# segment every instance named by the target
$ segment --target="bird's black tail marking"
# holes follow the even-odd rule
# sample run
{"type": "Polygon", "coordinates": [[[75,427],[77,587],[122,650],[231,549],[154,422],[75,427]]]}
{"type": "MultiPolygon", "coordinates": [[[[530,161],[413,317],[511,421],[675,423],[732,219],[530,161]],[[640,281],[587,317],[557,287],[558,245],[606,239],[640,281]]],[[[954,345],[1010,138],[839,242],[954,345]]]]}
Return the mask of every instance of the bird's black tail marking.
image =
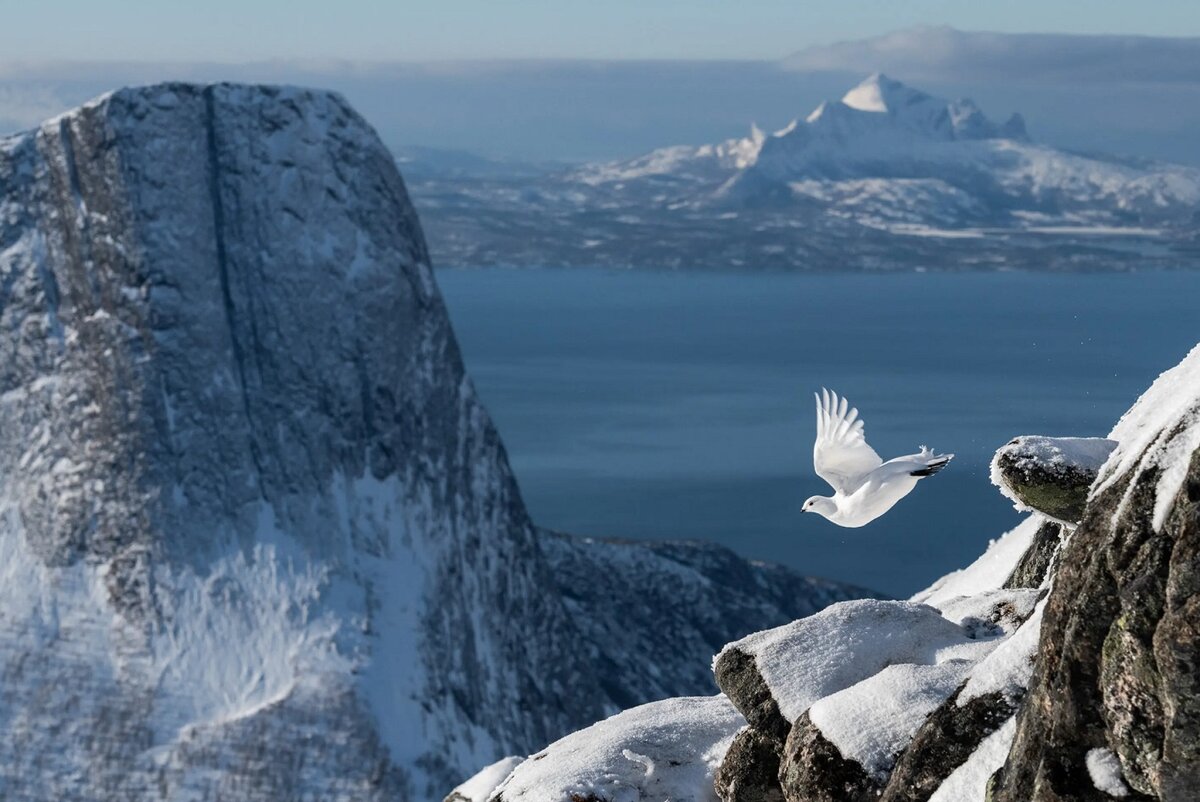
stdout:
{"type": "Polygon", "coordinates": [[[922,469],[911,472],[910,475],[918,477],[924,477],[931,476],[941,471],[949,462],[951,458],[947,457],[936,462],[932,462],[922,469]]]}

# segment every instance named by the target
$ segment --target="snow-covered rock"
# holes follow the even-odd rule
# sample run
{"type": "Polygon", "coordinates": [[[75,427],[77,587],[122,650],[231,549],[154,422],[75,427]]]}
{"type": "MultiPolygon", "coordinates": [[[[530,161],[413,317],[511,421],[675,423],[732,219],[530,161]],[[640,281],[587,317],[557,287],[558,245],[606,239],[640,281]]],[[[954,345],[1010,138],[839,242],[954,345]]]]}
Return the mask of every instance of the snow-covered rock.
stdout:
{"type": "Polygon", "coordinates": [[[485,767],[470,778],[452,790],[446,797],[444,802],[486,802],[496,789],[526,758],[519,756],[508,756],[485,767]]]}
{"type": "MultiPolygon", "coordinates": [[[[911,602],[869,600],[838,603],[815,615],[729,644],[713,662],[718,682],[761,737],[752,751],[730,750],[738,765],[721,767],[726,802],[747,797],[729,793],[749,777],[755,789],[763,785],[758,778],[776,762],[782,795],[789,800],[869,800],[892,791],[889,777],[914,737],[931,744],[949,741],[960,750],[959,760],[1013,712],[1009,703],[968,705],[965,714],[952,710],[954,700],[976,669],[1017,632],[1024,631],[1039,590],[1001,588],[1021,554],[1011,544],[1031,542],[1019,532],[1004,538],[962,575],[976,577],[975,594],[965,584],[941,583],[953,591],[936,597],[940,608],[911,602]],[[935,712],[946,710],[934,732],[925,731],[935,712]]],[[[905,767],[905,788],[935,786],[950,770],[910,764],[905,767]]]]}
{"type": "Polygon", "coordinates": [[[747,717],[755,736],[739,735],[747,748],[729,750],[730,764],[721,768],[719,789],[726,801],[769,798],[772,789],[761,778],[776,765],[779,794],[790,800],[917,802],[926,799],[1014,713],[1032,669],[1044,588],[1012,585],[1028,552],[1035,549],[1045,519],[1034,516],[997,540],[973,565],[943,578],[909,602],[857,601],[835,604],[814,616],[728,644],[713,664],[719,684],[747,717]],[[748,785],[754,796],[737,792],[748,785]]]}
{"type": "MultiPolygon", "coordinates": [[[[743,686],[724,682],[723,664],[729,665],[735,651],[753,658],[754,666],[783,717],[791,723],[819,700],[868,679],[894,663],[932,665],[977,655],[990,644],[972,639],[967,629],[943,617],[934,607],[906,602],[864,600],[838,603],[814,615],[773,630],[756,633],[726,646],[713,663],[719,683],[740,710],[746,699],[729,692],[743,686]]],[[[742,712],[754,723],[746,709],[742,712]]]]}
{"type": "Polygon", "coordinates": [[[928,798],[928,802],[985,802],[988,782],[994,773],[1002,766],[1007,755],[1015,732],[1016,717],[1012,716],[985,738],[978,745],[936,788],[928,798]]]}
{"type": "Polygon", "coordinates": [[[1116,441],[1105,438],[1027,436],[1016,437],[996,452],[991,463],[991,482],[1022,511],[1035,511],[1072,526],[1080,520],[1091,487],[1103,465],[1117,445],[1116,441]]]}
{"type": "MultiPolygon", "coordinates": [[[[0,729],[0,797],[15,800],[215,799],[432,800],[502,755],[528,752],[637,700],[713,689],[711,683],[611,667],[629,653],[590,641],[613,622],[587,621],[565,600],[554,565],[592,565],[629,584],[672,571],[685,597],[711,578],[653,550],[621,549],[619,559],[590,544],[545,540],[529,520],[496,430],[466,377],[413,208],[392,159],[370,127],[337,95],[294,88],[165,84],[115,92],[0,144],[0,729]]],[[[725,556],[751,582],[705,640],[688,631],[672,644],[701,667],[718,644],[838,596],[833,587],[725,556]]],[[[651,603],[620,620],[633,642],[659,627],[658,610],[651,603]]],[[[669,614],[686,631],[685,610],[669,614]]]]}
{"type": "Polygon", "coordinates": [[[630,709],[557,741],[524,761],[492,795],[494,802],[561,802],[568,800],[604,800],[608,802],[633,802],[657,800],[661,802],[717,802],[713,777],[736,733],[745,725],[744,719],[723,695],[711,697],[690,697],[670,699],[630,709]]]}

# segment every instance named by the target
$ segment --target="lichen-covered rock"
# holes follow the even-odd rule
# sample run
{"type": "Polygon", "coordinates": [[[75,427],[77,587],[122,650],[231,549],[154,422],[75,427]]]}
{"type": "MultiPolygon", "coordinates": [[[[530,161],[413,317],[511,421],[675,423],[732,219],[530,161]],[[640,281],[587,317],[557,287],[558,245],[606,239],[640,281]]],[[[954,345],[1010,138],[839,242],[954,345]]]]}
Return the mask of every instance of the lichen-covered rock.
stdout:
{"type": "Polygon", "coordinates": [[[1055,438],[1040,436],[1022,436],[1014,439],[996,452],[991,465],[992,482],[1020,509],[1036,511],[1055,519],[1072,525],[1078,522],[1083,513],[1089,490],[1101,466],[1116,446],[1115,442],[1101,438],[1055,438]]]}
{"type": "Polygon", "coordinates": [[[1109,799],[1094,783],[1087,756],[1100,748],[1111,750],[1119,760],[1120,780],[1136,792],[1128,798],[1148,798],[1168,802],[1192,802],[1200,788],[1200,346],[1177,367],[1163,374],[1114,428],[1111,438],[1120,443],[1099,474],[1082,521],[1064,548],[1044,614],[1037,664],[1008,759],[992,786],[995,802],[1038,802],[1109,799]]]}
{"type": "Polygon", "coordinates": [[[738,734],[729,748],[715,777],[715,790],[723,802],[782,802],[784,797],[779,777],[783,743],[773,737],[748,726],[738,734]]]}
{"type": "Polygon", "coordinates": [[[786,802],[870,802],[878,797],[882,787],[858,762],[845,758],[834,744],[830,743],[806,713],[795,722],[785,744],[780,770],[780,782],[786,802]]]}

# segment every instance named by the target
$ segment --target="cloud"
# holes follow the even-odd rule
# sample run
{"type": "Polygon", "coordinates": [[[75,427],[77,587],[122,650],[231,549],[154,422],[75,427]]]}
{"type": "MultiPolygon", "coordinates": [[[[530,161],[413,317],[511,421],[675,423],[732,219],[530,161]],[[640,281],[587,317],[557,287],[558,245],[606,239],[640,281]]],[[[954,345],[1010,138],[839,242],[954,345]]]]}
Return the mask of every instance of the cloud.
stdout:
{"type": "Polygon", "coordinates": [[[960,31],[949,27],[927,27],[895,32],[873,38],[808,48],[782,60],[785,68],[806,72],[862,72],[884,71],[915,80],[1012,81],[1046,84],[1147,83],[1200,83],[1200,38],[1111,35],[1023,34],[960,31]]]}

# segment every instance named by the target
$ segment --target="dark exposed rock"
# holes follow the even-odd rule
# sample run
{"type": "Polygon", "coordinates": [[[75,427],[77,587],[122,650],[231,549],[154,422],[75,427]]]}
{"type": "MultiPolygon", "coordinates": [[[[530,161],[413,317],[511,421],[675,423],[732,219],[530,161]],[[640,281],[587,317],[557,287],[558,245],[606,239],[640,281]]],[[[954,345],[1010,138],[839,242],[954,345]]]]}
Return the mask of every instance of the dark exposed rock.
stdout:
{"type": "Polygon", "coordinates": [[[923,724],[898,760],[880,797],[880,802],[925,802],[955,768],[963,763],[985,738],[1001,726],[1014,712],[1014,706],[998,692],[980,695],[959,706],[960,687],[923,724]]]}
{"type": "Polygon", "coordinates": [[[1030,545],[1004,584],[1003,588],[1039,588],[1049,572],[1060,547],[1064,533],[1064,526],[1054,521],[1046,521],[1036,532],[1030,545]]]}
{"type": "Polygon", "coordinates": [[[767,736],[782,742],[788,737],[790,725],[786,718],[782,715],[770,689],[758,670],[754,657],[736,648],[727,648],[719,656],[713,668],[717,684],[752,727],[767,736]]]}
{"type": "MultiPolygon", "coordinates": [[[[1091,749],[1109,748],[1118,756],[1125,782],[1136,792],[1127,799],[1149,798],[1169,802],[1194,802],[1200,792],[1200,519],[1200,451],[1195,450],[1195,432],[1189,430],[1200,406],[1194,402],[1159,435],[1139,442],[1148,443],[1123,470],[1100,484],[1079,526],[1065,546],[1045,612],[1035,672],[1006,765],[994,782],[995,802],[1077,801],[1110,799],[1094,788],[1084,763],[1091,749]],[[1180,461],[1187,466],[1183,482],[1167,484],[1174,497],[1159,499],[1165,471],[1181,468],[1180,461]]],[[[1143,399],[1156,412],[1172,399],[1152,395],[1154,387],[1143,399]]]]}
{"type": "Polygon", "coordinates": [[[844,758],[835,745],[828,741],[805,712],[795,723],[786,741],[780,768],[780,781],[785,799],[789,802],[866,802],[877,799],[881,789],[858,762],[844,758]]]}
{"type": "Polygon", "coordinates": [[[751,727],[747,727],[740,732],[731,745],[715,777],[716,792],[723,802],[782,802],[784,798],[779,776],[783,743],[751,727]]]}
{"type": "Polygon", "coordinates": [[[997,451],[992,463],[992,479],[1005,495],[1022,507],[1035,510],[1059,521],[1074,525],[1080,520],[1087,500],[1088,491],[1104,461],[1116,445],[1113,441],[1100,438],[1054,438],[1038,436],[1023,436],[1014,439],[997,451]]]}

